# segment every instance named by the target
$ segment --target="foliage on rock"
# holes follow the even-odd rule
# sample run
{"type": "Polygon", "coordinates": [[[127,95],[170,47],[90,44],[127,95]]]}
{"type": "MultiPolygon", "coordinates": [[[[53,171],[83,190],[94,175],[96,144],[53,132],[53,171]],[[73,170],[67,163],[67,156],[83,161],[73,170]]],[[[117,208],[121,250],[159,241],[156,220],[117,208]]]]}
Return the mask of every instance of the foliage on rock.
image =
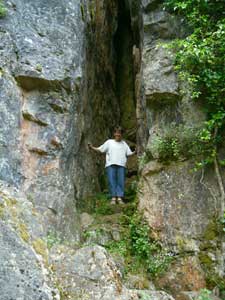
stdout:
{"type": "Polygon", "coordinates": [[[210,295],[213,293],[207,289],[202,289],[200,292],[200,294],[197,299],[198,300],[210,300],[212,299],[210,295]]]}
{"type": "MultiPolygon", "coordinates": [[[[141,170],[144,166],[146,164],[153,159],[156,159],[161,162],[168,163],[172,161],[183,161],[187,159],[194,159],[199,160],[199,157],[204,157],[211,154],[211,149],[209,144],[202,141],[202,135],[203,131],[197,127],[186,126],[183,124],[178,125],[174,123],[170,123],[172,124],[163,129],[153,140],[149,148],[146,149],[144,153],[139,160],[139,166],[141,170]]],[[[197,167],[202,165],[202,163],[196,163],[196,171],[197,167]]]]}
{"type": "Polygon", "coordinates": [[[125,260],[125,272],[136,273],[142,272],[147,274],[150,278],[154,278],[161,275],[164,271],[165,272],[174,258],[172,254],[166,249],[161,246],[160,243],[155,240],[151,236],[151,232],[149,227],[143,218],[141,214],[137,212],[135,202],[129,205],[123,212],[120,222],[123,229],[122,236],[121,240],[116,242],[114,241],[110,242],[106,247],[110,252],[120,254],[125,260]]]}
{"type": "Polygon", "coordinates": [[[1,1],[3,0],[0,0],[0,18],[6,16],[7,12],[7,10],[3,2],[1,1]]]}
{"type": "Polygon", "coordinates": [[[225,96],[224,82],[225,74],[224,70],[225,62],[225,34],[224,1],[220,0],[216,1],[208,0],[190,0],[186,1],[178,0],[166,0],[165,3],[166,8],[184,18],[189,28],[190,33],[186,38],[175,40],[171,46],[177,50],[175,61],[176,69],[179,73],[181,78],[189,83],[192,88],[192,99],[201,103],[203,108],[207,115],[207,119],[200,133],[200,140],[203,150],[204,158],[199,166],[201,167],[207,164],[212,163],[216,155],[216,147],[222,144],[225,121],[225,96]],[[205,153],[205,146],[211,149],[205,153]]]}
{"type": "Polygon", "coordinates": [[[196,128],[188,127],[181,125],[171,124],[171,126],[166,128],[162,134],[155,139],[152,144],[153,151],[157,152],[159,161],[171,161],[182,160],[194,157],[200,153],[199,145],[198,140],[198,132],[196,128]]]}

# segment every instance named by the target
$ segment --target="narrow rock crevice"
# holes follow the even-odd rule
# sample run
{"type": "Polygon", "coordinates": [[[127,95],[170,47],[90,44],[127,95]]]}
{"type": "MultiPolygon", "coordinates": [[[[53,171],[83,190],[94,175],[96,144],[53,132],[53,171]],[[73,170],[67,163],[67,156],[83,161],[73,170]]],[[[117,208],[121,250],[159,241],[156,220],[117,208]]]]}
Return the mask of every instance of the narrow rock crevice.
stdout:
{"type": "MultiPolygon", "coordinates": [[[[101,4],[96,0],[83,7],[86,26],[86,43],[85,47],[86,53],[85,80],[85,92],[82,109],[84,117],[84,135],[83,144],[79,147],[83,149],[88,141],[96,145],[102,144],[105,140],[112,137],[112,132],[115,125],[120,124],[125,130],[125,138],[131,146],[135,146],[136,142],[136,107],[135,84],[135,78],[137,71],[135,67],[135,61],[133,53],[133,49],[138,45],[140,39],[136,27],[134,31],[132,20],[130,3],[127,1],[121,1],[115,0],[108,2],[103,0],[101,4]]],[[[93,169],[93,174],[97,174],[93,188],[101,190],[106,188],[106,183],[104,177],[104,158],[93,154],[89,163],[89,168],[93,169]]]]}
{"type": "Polygon", "coordinates": [[[135,43],[134,38],[134,34],[132,28],[130,11],[130,7],[126,1],[118,1],[118,19],[117,30],[113,38],[113,43],[115,51],[115,61],[116,59],[115,67],[116,89],[116,96],[117,96],[120,109],[120,124],[125,128],[126,132],[126,137],[133,142],[136,142],[136,110],[135,87],[134,60],[133,57],[133,48],[135,43]]]}

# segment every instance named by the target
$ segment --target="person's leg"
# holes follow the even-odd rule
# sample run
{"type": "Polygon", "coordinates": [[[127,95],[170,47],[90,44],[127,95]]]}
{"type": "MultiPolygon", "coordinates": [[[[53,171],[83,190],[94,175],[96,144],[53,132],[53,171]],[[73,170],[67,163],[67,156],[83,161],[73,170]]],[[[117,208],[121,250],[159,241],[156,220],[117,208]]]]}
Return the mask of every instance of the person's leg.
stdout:
{"type": "Polygon", "coordinates": [[[116,170],[115,166],[108,166],[106,169],[108,181],[108,183],[110,195],[112,199],[112,200],[113,205],[116,199],[116,170]]]}
{"type": "Polygon", "coordinates": [[[117,166],[117,172],[116,176],[117,182],[116,189],[116,193],[118,200],[119,203],[123,203],[122,198],[124,197],[125,181],[125,177],[126,171],[125,167],[119,166],[117,166]]]}

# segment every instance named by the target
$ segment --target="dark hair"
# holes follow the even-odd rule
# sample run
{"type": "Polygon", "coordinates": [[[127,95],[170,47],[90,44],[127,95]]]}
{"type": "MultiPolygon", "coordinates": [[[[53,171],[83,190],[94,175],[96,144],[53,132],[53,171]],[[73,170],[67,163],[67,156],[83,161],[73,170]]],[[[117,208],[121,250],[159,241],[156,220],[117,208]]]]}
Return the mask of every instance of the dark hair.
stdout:
{"type": "Polygon", "coordinates": [[[121,126],[117,126],[115,127],[114,128],[114,133],[119,132],[122,134],[124,133],[124,131],[122,127],[121,126]]]}

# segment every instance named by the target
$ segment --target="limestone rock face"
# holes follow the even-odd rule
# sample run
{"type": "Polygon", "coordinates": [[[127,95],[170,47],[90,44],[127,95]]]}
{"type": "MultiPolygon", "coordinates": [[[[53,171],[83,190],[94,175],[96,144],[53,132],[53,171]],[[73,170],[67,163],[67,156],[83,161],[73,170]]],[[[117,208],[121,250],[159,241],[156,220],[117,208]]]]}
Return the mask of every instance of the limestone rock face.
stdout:
{"type": "Polygon", "coordinates": [[[24,191],[29,198],[44,214],[46,226],[50,228],[53,227],[73,239],[78,239],[76,232],[78,228],[75,206],[75,200],[98,188],[98,179],[92,178],[94,173],[92,158],[83,160],[87,150],[82,136],[84,131],[83,104],[84,93],[85,45],[85,24],[82,18],[81,9],[82,2],[75,0],[69,1],[17,1],[6,3],[8,11],[7,16],[0,20],[1,55],[0,60],[0,80],[1,84],[0,97],[1,119],[2,123],[0,133],[0,178],[24,191]],[[83,184],[84,177],[87,184],[83,184]]]}
{"type": "Polygon", "coordinates": [[[130,290],[123,286],[121,279],[121,275],[112,259],[103,247],[97,246],[88,246],[75,251],[60,247],[52,248],[51,258],[53,267],[56,271],[57,277],[61,285],[64,286],[64,293],[73,299],[78,299],[82,300],[87,299],[100,300],[115,300],[119,299],[124,300],[136,300],[144,298],[144,299],[167,300],[173,300],[173,297],[164,292],[159,291],[141,290],[130,290]]]}
{"type": "MultiPolygon", "coordinates": [[[[188,87],[179,81],[173,67],[174,53],[164,45],[185,34],[180,20],[171,15],[163,9],[163,1],[153,0],[128,1],[88,0],[10,0],[4,2],[8,12],[4,18],[0,18],[0,234],[0,299],[5,300],[58,300],[62,299],[99,300],[135,300],[140,299],[173,300],[172,296],[160,291],[148,290],[136,290],[139,278],[133,278],[125,285],[115,262],[103,247],[111,240],[120,242],[121,234],[118,225],[111,215],[109,222],[103,219],[99,231],[93,216],[84,213],[79,217],[76,206],[85,198],[105,187],[103,180],[103,160],[87,151],[87,141],[97,145],[109,138],[112,128],[120,121],[128,130],[128,139],[135,144],[136,124],[138,151],[150,154],[148,163],[140,168],[140,181],[138,189],[139,206],[151,228],[152,236],[179,258],[161,278],[157,278],[154,283],[157,288],[170,291],[177,300],[189,299],[194,291],[206,286],[208,273],[213,279],[209,286],[214,289],[216,280],[221,280],[224,273],[217,217],[221,204],[217,180],[212,169],[192,173],[193,163],[188,157],[182,157],[176,162],[165,164],[160,160],[160,151],[154,146],[157,139],[173,128],[181,126],[195,129],[200,127],[205,117],[198,105],[190,100],[188,87]],[[47,243],[51,233],[57,233],[54,247],[49,255],[47,243]],[[88,245],[79,249],[78,242],[87,229],[91,229],[85,241],[88,245]],[[65,242],[58,246],[58,238],[65,242]]],[[[130,174],[135,174],[137,161],[134,157],[130,162],[130,174]]]]}
{"type": "Polygon", "coordinates": [[[190,99],[189,87],[179,80],[173,66],[173,53],[165,46],[175,38],[185,35],[181,21],[175,17],[168,14],[163,8],[159,1],[142,1],[143,11],[143,32],[142,57],[139,78],[138,92],[139,122],[139,145],[140,149],[144,149],[148,156],[148,163],[144,165],[140,171],[139,200],[139,206],[152,230],[153,237],[159,240],[177,254],[181,254],[188,257],[193,256],[188,262],[189,277],[180,278],[179,274],[186,268],[188,258],[181,259],[178,263],[171,266],[171,270],[158,283],[160,287],[172,287],[173,293],[179,300],[179,291],[186,290],[197,290],[205,285],[210,276],[224,274],[223,263],[221,264],[221,241],[215,219],[221,207],[217,178],[212,167],[198,172],[193,172],[194,164],[189,157],[180,157],[177,162],[170,161],[164,162],[160,157],[160,150],[156,146],[167,134],[179,139],[179,134],[186,135],[185,130],[200,128],[205,119],[204,114],[199,106],[190,99]],[[206,236],[210,237],[210,242],[206,243],[206,236]],[[181,134],[177,128],[183,128],[181,134]],[[144,135],[147,131],[147,140],[144,135]]]}
{"type": "Polygon", "coordinates": [[[1,182],[0,195],[0,254],[1,258],[0,275],[0,289],[1,299],[5,300],[14,299],[12,300],[23,299],[42,299],[48,300],[59,299],[59,292],[55,289],[50,277],[50,271],[48,268],[48,252],[46,242],[44,238],[45,234],[42,224],[42,218],[32,204],[27,200],[25,196],[13,188],[10,188],[1,182]]]}
{"type": "Polygon", "coordinates": [[[172,59],[171,55],[166,52],[169,52],[161,46],[153,48],[150,52],[148,47],[143,54],[143,59],[145,63],[143,71],[143,77],[145,84],[145,93],[146,97],[147,105],[159,105],[161,101],[163,105],[167,103],[167,102],[171,102],[176,101],[179,97],[179,87],[177,77],[173,70],[172,59]]]}
{"type": "MultiPolygon", "coordinates": [[[[210,214],[217,208],[206,186],[216,186],[216,181],[212,174],[207,174],[204,179],[204,183],[201,183],[201,172],[197,173],[189,172],[193,166],[190,162],[174,163],[169,166],[165,166],[160,168],[153,162],[149,162],[143,171],[143,179],[141,180],[143,196],[140,199],[140,209],[143,210],[149,224],[158,236],[161,239],[172,246],[180,248],[177,251],[189,251],[198,252],[201,238],[205,231],[210,219],[210,214]],[[148,167],[149,170],[151,165],[155,172],[145,171],[148,167]],[[146,185],[145,181],[149,182],[146,185]]],[[[214,189],[213,194],[218,196],[218,191],[214,189]]]]}
{"type": "Polygon", "coordinates": [[[171,269],[163,276],[159,279],[157,283],[158,287],[163,287],[167,286],[170,291],[175,295],[178,300],[181,295],[180,290],[187,291],[198,291],[204,288],[206,284],[204,276],[204,273],[199,265],[198,257],[197,259],[194,255],[193,257],[187,257],[181,260],[177,260],[173,265],[171,269]]]}

